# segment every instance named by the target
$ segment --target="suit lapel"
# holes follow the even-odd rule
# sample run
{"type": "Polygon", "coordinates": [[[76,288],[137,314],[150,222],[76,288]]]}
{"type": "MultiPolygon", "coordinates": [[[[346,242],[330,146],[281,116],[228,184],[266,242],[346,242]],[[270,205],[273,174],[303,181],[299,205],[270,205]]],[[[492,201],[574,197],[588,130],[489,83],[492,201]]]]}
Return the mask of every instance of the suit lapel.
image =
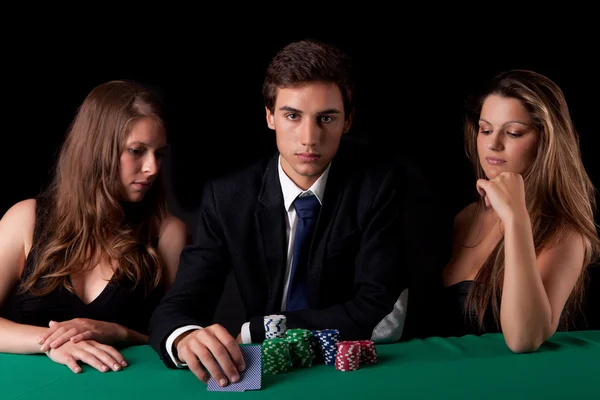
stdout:
{"type": "Polygon", "coordinates": [[[283,288],[283,274],[285,270],[287,249],[286,241],[285,214],[282,191],[278,175],[278,153],[268,164],[264,174],[261,190],[258,197],[259,204],[256,213],[257,224],[259,229],[258,235],[261,240],[265,262],[265,273],[269,282],[267,310],[279,309],[283,288]]]}
{"type": "Polygon", "coordinates": [[[327,248],[328,236],[342,198],[344,189],[340,184],[340,177],[341,169],[340,162],[334,162],[331,167],[326,186],[322,206],[315,229],[313,241],[311,248],[311,254],[308,266],[308,280],[309,302],[311,308],[317,307],[319,301],[319,290],[325,252],[327,248]]]}

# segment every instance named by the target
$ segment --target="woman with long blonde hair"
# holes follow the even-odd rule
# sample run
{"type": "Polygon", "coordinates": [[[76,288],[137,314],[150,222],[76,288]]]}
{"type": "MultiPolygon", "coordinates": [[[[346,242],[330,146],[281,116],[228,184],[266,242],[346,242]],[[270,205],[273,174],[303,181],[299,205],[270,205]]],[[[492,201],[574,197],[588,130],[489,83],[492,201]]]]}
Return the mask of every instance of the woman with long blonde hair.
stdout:
{"type": "Polygon", "coordinates": [[[452,255],[442,274],[446,301],[445,334],[458,336],[471,333],[502,332],[509,348],[515,352],[533,352],[559,329],[569,327],[581,305],[587,267],[596,259],[600,246],[594,219],[595,205],[595,190],[582,164],[578,137],[563,92],[554,82],[539,73],[523,70],[511,70],[497,75],[483,95],[477,98],[465,124],[465,144],[467,153],[474,166],[479,200],[466,207],[455,217],[452,255]]]}
{"type": "Polygon", "coordinates": [[[147,327],[150,314],[175,276],[180,253],[187,240],[186,227],[182,221],[168,213],[160,175],[161,159],[167,143],[162,103],[153,92],[135,82],[111,81],[95,87],[83,101],[62,145],[52,180],[45,191],[36,198],[22,201],[12,206],[0,220],[0,352],[19,353],[46,353],[51,360],[68,366],[74,372],[80,372],[79,360],[101,371],[118,371],[127,365],[117,347],[147,343],[147,327]]]}

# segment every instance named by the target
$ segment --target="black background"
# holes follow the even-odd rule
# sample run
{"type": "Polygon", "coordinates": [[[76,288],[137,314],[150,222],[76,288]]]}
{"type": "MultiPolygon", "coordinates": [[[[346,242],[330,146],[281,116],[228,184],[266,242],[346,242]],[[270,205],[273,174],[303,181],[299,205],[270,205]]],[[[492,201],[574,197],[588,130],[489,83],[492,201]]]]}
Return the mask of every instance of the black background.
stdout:
{"type": "MultiPolygon", "coordinates": [[[[550,38],[535,31],[519,31],[501,23],[484,27],[498,34],[482,33],[482,25],[475,20],[465,29],[457,30],[453,23],[393,27],[376,21],[352,22],[335,29],[291,28],[281,21],[250,28],[216,22],[217,28],[206,28],[211,16],[204,15],[185,32],[175,33],[161,24],[145,24],[143,20],[122,21],[92,37],[82,26],[60,33],[44,29],[31,36],[7,41],[3,55],[3,121],[1,169],[3,176],[0,210],[1,215],[15,202],[35,196],[48,179],[59,145],[79,105],[94,86],[111,79],[134,79],[160,90],[167,104],[171,147],[163,166],[167,177],[171,210],[194,228],[193,212],[198,204],[202,184],[210,177],[242,166],[274,150],[274,133],[267,128],[261,94],[264,72],[270,60],[281,47],[293,40],[311,37],[338,44],[355,59],[359,75],[357,114],[350,134],[367,139],[385,151],[413,161],[428,178],[441,218],[450,219],[475,197],[474,179],[463,149],[462,122],[465,98],[498,71],[510,68],[532,69],[550,77],[563,89],[580,137],[584,165],[596,186],[600,186],[600,162],[597,157],[599,116],[597,43],[593,33],[572,33],[572,37],[550,38]]],[[[230,283],[217,317],[236,333],[242,320],[239,301],[230,283]]],[[[401,21],[409,23],[411,18],[405,15],[401,21]]]]}

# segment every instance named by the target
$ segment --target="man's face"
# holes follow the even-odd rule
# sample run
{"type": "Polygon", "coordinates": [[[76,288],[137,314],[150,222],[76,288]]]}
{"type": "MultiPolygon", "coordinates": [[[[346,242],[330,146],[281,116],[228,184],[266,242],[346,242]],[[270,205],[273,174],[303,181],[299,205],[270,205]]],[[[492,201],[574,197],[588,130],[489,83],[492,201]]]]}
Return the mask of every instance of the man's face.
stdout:
{"type": "Polygon", "coordinates": [[[344,110],[343,98],[340,89],[335,83],[315,82],[310,82],[297,87],[278,88],[273,114],[266,108],[266,117],[269,128],[275,130],[277,146],[281,156],[281,162],[282,168],[288,177],[299,187],[306,191],[315,182],[328,166],[338,150],[342,134],[349,130],[352,120],[351,116],[347,119],[344,110]]]}

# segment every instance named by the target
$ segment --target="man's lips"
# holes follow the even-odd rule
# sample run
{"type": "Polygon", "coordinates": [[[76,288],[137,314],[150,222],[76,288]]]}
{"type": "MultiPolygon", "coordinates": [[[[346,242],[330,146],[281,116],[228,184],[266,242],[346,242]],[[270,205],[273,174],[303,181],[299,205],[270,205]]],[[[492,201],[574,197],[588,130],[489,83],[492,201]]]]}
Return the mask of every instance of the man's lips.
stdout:
{"type": "Polygon", "coordinates": [[[320,158],[320,155],[316,153],[309,153],[305,152],[303,153],[297,153],[296,155],[303,161],[314,161],[320,158]]]}

